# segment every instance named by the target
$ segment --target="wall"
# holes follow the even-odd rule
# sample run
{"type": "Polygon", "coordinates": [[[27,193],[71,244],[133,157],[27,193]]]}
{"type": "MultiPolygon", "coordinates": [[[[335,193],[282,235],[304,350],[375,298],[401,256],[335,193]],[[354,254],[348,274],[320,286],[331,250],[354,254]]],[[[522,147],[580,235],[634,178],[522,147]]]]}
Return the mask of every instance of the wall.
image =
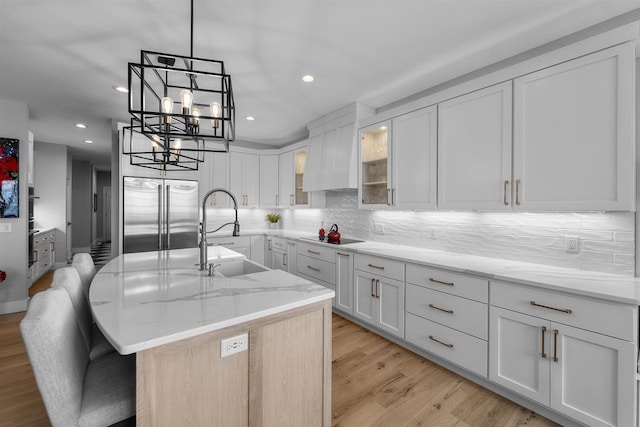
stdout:
{"type": "MultiPolygon", "coordinates": [[[[321,209],[276,210],[282,214],[281,227],[286,230],[303,231],[315,234],[322,225],[327,231],[332,224],[336,222],[343,237],[375,241],[482,256],[633,276],[635,257],[635,212],[541,213],[422,211],[374,211],[357,209],[357,190],[327,191],[327,208],[321,209]],[[580,252],[575,254],[565,252],[564,236],[578,237],[580,252]],[[385,229],[382,234],[374,232],[376,225],[385,229]]],[[[264,217],[269,210],[240,210],[239,217],[242,231],[268,228],[264,217]]],[[[208,210],[209,228],[233,219],[233,210],[208,210]]]]}
{"type": "Polygon", "coordinates": [[[0,137],[19,139],[19,218],[0,218],[0,224],[10,224],[11,232],[0,233],[0,269],[7,273],[7,279],[0,284],[0,314],[8,313],[26,310],[29,284],[27,275],[28,263],[28,188],[27,181],[28,159],[28,109],[26,104],[13,101],[0,99],[0,137]]]}
{"type": "Polygon", "coordinates": [[[66,191],[68,147],[64,145],[41,142],[34,142],[34,193],[40,198],[35,200],[34,205],[35,228],[40,229],[52,227],[56,228],[56,263],[66,263],[67,257],[67,239],[66,218],[67,214],[66,191]]]}
{"type": "Polygon", "coordinates": [[[88,161],[72,160],[72,216],[73,220],[72,231],[72,249],[73,253],[80,252],[89,252],[91,245],[92,221],[92,176],[91,165],[88,161]]]}

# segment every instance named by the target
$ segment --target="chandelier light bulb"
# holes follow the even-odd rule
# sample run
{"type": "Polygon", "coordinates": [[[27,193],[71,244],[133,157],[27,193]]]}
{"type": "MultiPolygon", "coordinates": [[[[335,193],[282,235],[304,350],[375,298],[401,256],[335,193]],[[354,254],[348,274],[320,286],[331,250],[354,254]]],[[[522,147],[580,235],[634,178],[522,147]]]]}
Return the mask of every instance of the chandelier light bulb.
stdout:
{"type": "Polygon", "coordinates": [[[171,123],[171,117],[170,115],[173,111],[173,104],[174,104],[173,100],[169,97],[163,97],[161,100],[161,110],[164,115],[165,113],[165,117],[164,122],[167,123],[171,123]]]}
{"type": "Polygon", "coordinates": [[[212,128],[218,128],[219,124],[219,120],[215,119],[222,117],[222,109],[219,103],[215,102],[210,103],[211,116],[215,118],[213,119],[212,120],[212,128]]]}
{"type": "Polygon", "coordinates": [[[190,91],[185,89],[180,92],[181,101],[183,114],[190,114],[193,100],[193,93],[190,91]]]}
{"type": "Polygon", "coordinates": [[[177,139],[174,140],[173,148],[174,147],[173,151],[176,157],[176,160],[180,155],[180,154],[182,146],[182,140],[177,138],[177,139]]]}
{"type": "Polygon", "coordinates": [[[152,138],[152,149],[155,155],[159,148],[160,137],[157,135],[153,135],[152,138]]]}

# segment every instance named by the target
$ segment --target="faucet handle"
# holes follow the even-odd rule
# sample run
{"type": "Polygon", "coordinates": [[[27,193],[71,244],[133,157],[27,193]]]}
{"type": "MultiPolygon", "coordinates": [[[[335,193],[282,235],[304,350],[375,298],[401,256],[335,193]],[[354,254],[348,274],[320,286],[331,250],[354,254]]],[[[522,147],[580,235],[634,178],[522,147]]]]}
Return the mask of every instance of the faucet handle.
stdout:
{"type": "Polygon", "coordinates": [[[221,265],[220,263],[216,264],[211,263],[209,264],[208,265],[208,276],[214,276],[215,274],[215,268],[221,265]]]}

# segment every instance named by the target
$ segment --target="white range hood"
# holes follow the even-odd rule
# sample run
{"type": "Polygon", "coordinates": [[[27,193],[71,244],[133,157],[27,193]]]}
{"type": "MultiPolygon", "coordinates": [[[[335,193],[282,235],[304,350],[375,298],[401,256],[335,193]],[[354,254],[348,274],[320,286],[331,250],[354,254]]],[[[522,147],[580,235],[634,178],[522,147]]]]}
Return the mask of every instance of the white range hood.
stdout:
{"type": "Polygon", "coordinates": [[[376,112],[373,108],[357,103],[353,103],[339,110],[322,117],[308,124],[309,136],[309,147],[304,172],[303,191],[314,191],[357,188],[357,126],[358,120],[371,116],[376,112]]]}

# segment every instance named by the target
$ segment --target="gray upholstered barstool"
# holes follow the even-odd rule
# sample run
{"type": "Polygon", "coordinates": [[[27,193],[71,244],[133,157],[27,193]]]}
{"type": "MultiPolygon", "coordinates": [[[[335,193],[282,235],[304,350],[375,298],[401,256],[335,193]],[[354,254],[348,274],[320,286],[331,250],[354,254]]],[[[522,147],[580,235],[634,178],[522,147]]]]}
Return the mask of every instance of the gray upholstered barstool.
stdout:
{"type": "Polygon", "coordinates": [[[32,298],[26,315],[20,324],[20,329],[37,384],[50,420],[54,427],[87,426],[108,426],[135,416],[135,358],[130,356],[122,356],[117,353],[111,353],[91,361],[74,312],[69,296],[65,290],[53,288],[37,294],[32,298]]]}
{"type": "Polygon", "coordinates": [[[89,303],[85,296],[82,283],[79,275],[75,268],[71,267],[65,267],[54,270],[53,279],[51,285],[52,288],[63,288],[68,294],[70,298],[75,312],[82,336],[89,352],[90,359],[93,360],[105,354],[116,351],[102,333],[93,321],[89,303]]]}
{"type": "Polygon", "coordinates": [[[75,268],[78,273],[79,274],[84,291],[87,301],[89,301],[89,290],[91,282],[96,273],[95,265],[89,253],[76,253],[73,257],[71,266],[75,268]]]}

